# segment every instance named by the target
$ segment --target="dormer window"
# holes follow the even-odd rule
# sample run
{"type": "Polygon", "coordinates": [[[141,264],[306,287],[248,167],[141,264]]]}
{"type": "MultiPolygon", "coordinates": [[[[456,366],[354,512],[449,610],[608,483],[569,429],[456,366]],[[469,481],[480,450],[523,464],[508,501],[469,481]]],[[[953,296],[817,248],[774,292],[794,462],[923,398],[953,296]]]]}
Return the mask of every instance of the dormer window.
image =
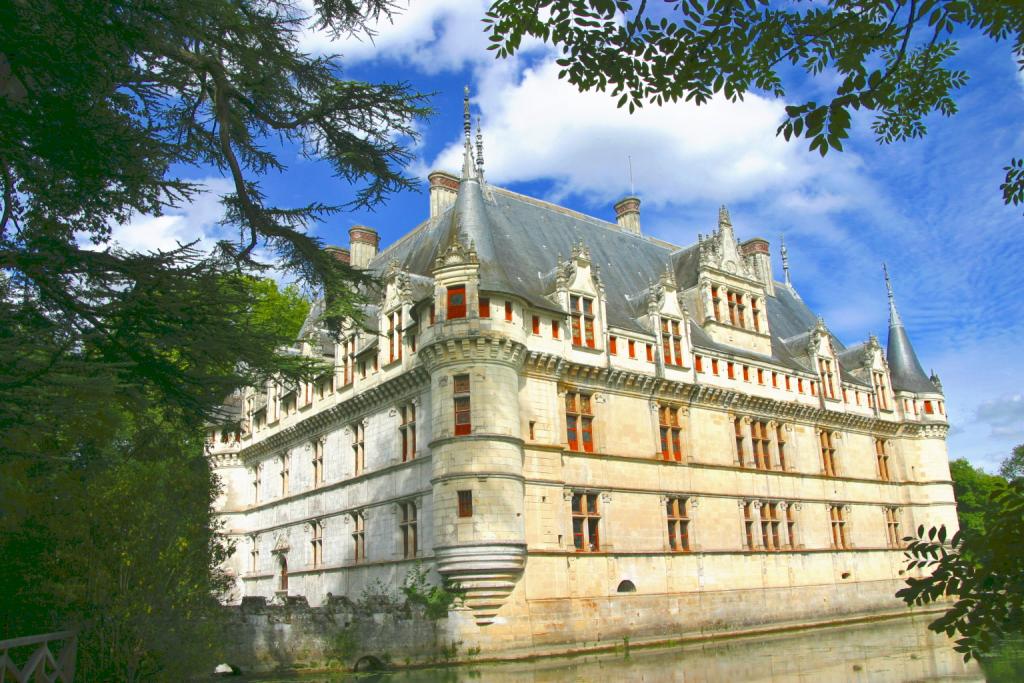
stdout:
{"type": "Polygon", "coordinates": [[[682,345],[682,339],[680,321],[661,318],[661,327],[664,361],[666,365],[683,366],[682,345]]]}
{"type": "Polygon", "coordinates": [[[389,362],[394,362],[402,359],[402,312],[400,309],[388,315],[389,362]]]}
{"type": "Polygon", "coordinates": [[[755,331],[759,332],[761,331],[760,318],[760,312],[757,298],[752,298],[751,301],[752,313],[753,325],[755,331]]]}
{"type": "Polygon", "coordinates": [[[446,319],[466,318],[466,289],[465,285],[455,285],[447,288],[447,312],[446,319]]]}
{"type": "Polygon", "coordinates": [[[836,398],[835,393],[835,384],[834,379],[833,364],[832,360],[820,358],[818,362],[823,391],[826,397],[834,400],[836,398]]]}
{"type": "Polygon", "coordinates": [[[594,319],[594,302],[593,298],[577,295],[570,295],[570,309],[573,346],[585,346],[589,348],[595,348],[594,319]]]}
{"type": "Polygon", "coordinates": [[[730,323],[735,327],[744,328],[744,307],[742,304],[742,295],[728,290],[727,297],[730,323]]]}
{"type": "Polygon", "coordinates": [[[873,371],[872,374],[875,391],[878,397],[878,405],[880,410],[889,410],[885,373],[881,371],[873,371]]]}

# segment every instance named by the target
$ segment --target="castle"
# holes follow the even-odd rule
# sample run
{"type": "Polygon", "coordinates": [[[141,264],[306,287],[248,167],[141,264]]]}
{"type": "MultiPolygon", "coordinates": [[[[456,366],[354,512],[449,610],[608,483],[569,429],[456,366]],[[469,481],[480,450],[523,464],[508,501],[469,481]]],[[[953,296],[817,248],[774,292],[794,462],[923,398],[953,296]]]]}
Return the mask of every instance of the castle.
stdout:
{"type": "Polygon", "coordinates": [[[336,255],[378,275],[381,283],[362,322],[337,339],[318,329],[316,306],[299,337],[302,353],[322,356],[335,370],[298,387],[275,383],[247,391],[230,402],[241,431],[211,430],[207,454],[225,486],[217,508],[237,549],[228,564],[238,583],[236,597],[302,595],[315,607],[333,594],[354,597],[377,580],[396,587],[417,561],[464,588],[466,597],[446,622],[453,638],[489,652],[805,622],[901,607],[894,594],[905,578],[900,539],[919,525],[957,527],[945,440],[948,429],[941,383],[923,372],[895,306],[888,274],[890,323],[887,350],[874,338],[845,347],[803,302],[791,283],[783,244],[783,281],[775,280],[766,239],[738,240],[726,208],[720,209],[716,229],[684,248],[641,234],[639,199],[630,196],[616,204],[617,223],[609,223],[486,183],[480,138],[471,145],[468,106],[462,176],[431,173],[429,218],[382,252],[375,231],[358,225],[336,255]]]}

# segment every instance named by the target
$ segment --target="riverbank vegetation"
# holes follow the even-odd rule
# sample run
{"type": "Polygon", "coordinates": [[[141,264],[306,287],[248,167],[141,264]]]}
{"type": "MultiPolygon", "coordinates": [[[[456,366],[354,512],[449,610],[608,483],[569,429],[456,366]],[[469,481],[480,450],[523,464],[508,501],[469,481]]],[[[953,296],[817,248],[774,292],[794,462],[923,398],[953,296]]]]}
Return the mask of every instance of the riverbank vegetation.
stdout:
{"type": "Polygon", "coordinates": [[[333,330],[358,312],[357,286],[367,278],[332,255],[309,229],[348,207],[366,207],[416,183],[403,172],[426,100],[403,83],[370,83],[346,78],[338,58],[308,56],[299,50],[300,33],[311,24],[336,35],[359,34],[392,11],[390,0],[316,3],[309,17],[295,3],[212,0],[95,3],[43,0],[0,4],[0,244],[0,561],[0,639],[68,628],[79,631],[77,680],[178,680],[211,661],[214,599],[230,583],[217,567],[226,550],[216,534],[210,507],[217,490],[202,452],[205,426],[225,419],[218,406],[234,391],[276,377],[311,380],[322,369],[318,362],[288,352],[308,304],[297,290],[282,291],[264,279],[271,274],[296,281],[304,294],[325,300],[324,323],[333,330]],[[199,178],[227,177],[218,239],[156,251],[133,251],[111,240],[121,225],[172,212],[210,190],[199,178]],[[274,205],[264,188],[295,155],[352,184],[352,194],[339,204],[274,205]]]}

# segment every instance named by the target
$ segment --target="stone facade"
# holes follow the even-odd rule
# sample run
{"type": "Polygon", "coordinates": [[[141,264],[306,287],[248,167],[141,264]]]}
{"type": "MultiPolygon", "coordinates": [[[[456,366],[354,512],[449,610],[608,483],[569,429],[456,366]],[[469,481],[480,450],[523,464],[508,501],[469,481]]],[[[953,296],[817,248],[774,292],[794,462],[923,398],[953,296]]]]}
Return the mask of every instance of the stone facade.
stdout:
{"type": "Polygon", "coordinates": [[[924,377],[892,300],[889,358],[875,338],[845,347],[805,305],[790,283],[772,279],[769,243],[759,237],[739,243],[724,207],[715,230],[685,249],[640,234],[638,200],[631,199],[626,224],[605,222],[486,184],[467,140],[463,177],[432,173],[430,218],[379,255],[368,228],[353,230],[352,258],[381,276],[363,325],[333,339],[318,329],[315,309],[298,342],[304,353],[322,355],[335,370],[301,387],[270,383],[234,398],[240,432],[212,431],[209,456],[225,487],[218,507],[237,549],[229,564],[237,579],[236,602],[245,596],[304,596],[314,608],[333,595],[354,598],[377,581],[395,587],[417,561],[466,590],[465,601],[445,624],[445,639],[494,653],[669,634],[701,633],[899,608],[893,595],[904,577],[900,538],[919,525],[957,527],[945,441],[948,428],[939,378],[924,377]]]}

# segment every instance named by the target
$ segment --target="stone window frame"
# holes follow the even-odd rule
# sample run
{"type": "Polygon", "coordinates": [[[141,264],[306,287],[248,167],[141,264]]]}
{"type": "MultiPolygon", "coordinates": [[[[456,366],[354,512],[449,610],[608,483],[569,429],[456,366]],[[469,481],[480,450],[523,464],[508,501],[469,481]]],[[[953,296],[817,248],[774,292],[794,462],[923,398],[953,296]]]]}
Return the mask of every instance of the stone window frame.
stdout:
{"type": "Polygon", "coordinates": [[[674,367],[684,367],[684,341],[683,320],[675,317],[659,314],[659,322],[657,329],[662,351],[664,365],[674,367]]]}
{"type": "Polygon", "coordinates": [[[250,547],[249,556],[249,574],[258,574],[260,567],[260,534],[249,534],[250,547]]]}
{"type": "Polygon", "coordinates": [[[363,418],[350,423],[347,429],[352,439],[351,447],[352,451],[353,477],[358,477],[366,472],[366,448],[365,444],[366,428],[368,425],[368,418],[363,418]]]}
{"type": "Polygon", "coordinates": [[[816,432],[821,470],[822,475],[831,478],[837,478],[842,476],[842,470],[839,466],[843,455],[840,445],[843,441],[842,432],[826,427],[817,427],[816,432]]]}
{"type": "Polygon", "coordinates": [[[400,556],[404,559],[414,559],[420,556],[419,530],[420,510],[420,504],[418,498],[409,498],[396,503],[394,508],[396,513],[398,536],[398,548],[400,556]],[[412,544],[410,549],[410,539],[412,544]]]}
{"type": "Polygon", "coordinates": [[[471,434],[473,425],[472,414],[472,382],[471,373],[467,372],[452,375],[452,397],[453,415],[452,432],[454,436],[465,436],[471,434]],[[465,416],[465,422],[459,423],[461,416],[465,416]]]}
{"type": "Polygon", "coordinates": [[[563,408],[562,412],[565,424],[565,442],[568,450],[577,453],[593,453],[597,451],[594,429],[596,418],[593,405],[597,402],[597,393],[582,388],[570,387],[563,392],[563,408]],[[575,418],[575,432],[577,436],[575,440],[570,439],[570,418],[575,418]],[[570,406],[570,395],[576,397],[570,406]],[[588,449],[586,435],[590,436],[588,449]]]}
{"type": "Polygon", "coordinates": [[[318,569],[324,566],[324,557],[323,553],[325,524],[323,519],[315,519],[308,522],[310,556],[309,567],[313,569],[318,569]]]}
{"type": "Polygon", "coordinates": [[[398,431],[401,448],[401,462],[408,462],[414,460],[417,455],[417,429],[416,425],[418,401],[414,399],[397,406],[396,413],[399,419],[398,431]]]}
{"type": "Polygon", "coordinates": [[[563,498],[567,506],[567,511],[569,547],[573,552],[580,554],[591,554],[611,551],[613,547],[610,543],[606,533],[607,527],[606,522],[608,506],[611,502],[611,492],[585,487],[568,487],[563,490],[563,498]],[[581,519],[582,548],[576,546],[576,519],[581,519]],[[577,495],[587,502],[578,509],[574,505],[577,495]],[[597,540],[596,547],[591,543],[591,529],[596,529],[597,540]],[[588,503],[594,502],[593,509],[588,503]]]}
{"type": "Polygon", "coordinates": [[[659,496],[664,522],[663,527],[666,531],[665,542],[666,551],[673,554],[694,552],[700,549],[696,539],[695,515],[699,505],[699,498],[689,493],[667,493],[659,496]],[[674,547],[673,538],[686,538],[681,547],[674,547]],[[677,511],[680,515],[673,515],[677,511]]]}
{"type": "Polygon", "coordinates": [[[321,435],[312,440],[311,444],[312,456],[311,460],[312,468],[312,484],[313,488],[319,487],[326,482],[325,455],[326,435],[321,435]]]}
{"type": "Polygon", "coordinates": [[[351,557],[352,564],[362,564],[367,561],[366,548],[366,521],[368,517],[368,513],[366,509],[359,509],[348,512],[345,519],[352,529],[349,534],[352,540],[352,552],[351,557]]]}
{"type": "Polygon", "coordinates": [[[737,502],[740,511],[741,527],[741,547],[747,552],[774,552],[799,550],[804,548],[801,538],[801,526],[799,522],[799,513],[802,508],[801,503],[777,498],[741,498],[737,502]],[[763,512],[766,508],[770,511],[767,515],[763,512]]]}
{"type": "Polygon", "coordinates": [[[900,531],[903,524],[902,506],[886,505],[883,508],[883,514],[886,531],[887,547],[895,549],[903,549],[904,545],[900,531]]]}
{"type": "Polygon", "coordinates": [[[793,427],[790,423],[771,418],[745,414],[732,414],[733,446],[734,465],[743,469],[770,472],[792,472],[794,467],[790,445],[791,439],[779,439],[787,433],[792,432],[793,427]],[[766,435],[767,447],[765,466],[759,466],[754,447],[755,422],[758,426],[758,435],[766,435]]]}
{"type": "Polygon", "coordinates": [[[656,413],[656,421],[657,457],[664,462],[686,463],[692,460],[688,441],[690,432],[689,420],[690,416],[689,410],[684,406],[668,401],[656,401],[651,403],[652,410],[656,413]],[[665,419],[666,415],[670,418],[666,423],[665,419]]]}
{"type": "MultiPolygon", "coordinates": [[[[599,316],[598,315],[599,301],[597,297],[581,292],[568,292],[568,310],[570,322],[569,335],[573,346],[577,348],[598,349],[599,316]]],[[[556,333],[555,338],[559,338],[556,333]]]]}
{"type": "Polygon", "coordinates": [[[385,316],[388,322],[386,337],[387,336],[389,344],[388,352],[389,350],[387,365],[398,362],[403,359],[403,323],[405,318],[402,306],[398,306],[387,313],[385,316]]]}
{"type": "Polygon", "coordinates": [[[848,550],[853,549],[850,519],[851,515],[851,505],[842,503],[826,503],[827,519],[829,523],[829,531],[830,547],[835,550],[848,550]]]}

